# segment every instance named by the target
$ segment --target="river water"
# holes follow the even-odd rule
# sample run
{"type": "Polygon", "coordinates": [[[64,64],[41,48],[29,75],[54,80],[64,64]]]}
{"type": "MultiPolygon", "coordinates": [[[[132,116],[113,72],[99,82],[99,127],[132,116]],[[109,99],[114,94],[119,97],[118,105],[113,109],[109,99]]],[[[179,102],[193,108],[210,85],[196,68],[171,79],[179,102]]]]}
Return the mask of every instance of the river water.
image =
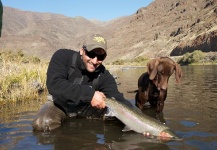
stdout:
{"type": "MultiPolygon", "coordinates": [[[[209,66],[183,66],[182,69],[184,75],[180,84],[176,84],[174,76],[173,74],[169,81],[168,93],[163,112],[158,119],[165,122],[182,140],[178,141],[162,141],[145,137],[141,134],[133,132],[123,132],[121,131],[124,126],[120,121],[116,120],[105,121],[81,119],[71,119],[61,127],[52,132],[48,133],[33,132],[31,125],[33,119],[42,102],[38,101],[27,102],[18,104],[6,105],[1,111],[6,110],[6,114],[1,112],[0,125],[0,150],[9,149],[35,149],[40,150],[61,149],[103,150],[111,149],[118,150],[150,150],[154,149],[169,150],[216,150],[217,148],[217,66],[211,65],[209,66]]],[[[134,103],[134,93],[127,93],[128,90],[133,90],[137,88],[137,79],[147,69],[141,67],[139,68],[125,67],[119,70],[113,70],[112,74],[118,77],[117,82],[121,84],[117,86],[124,95],[124,97],[134,103]]],[[[155,113],[152,109],[148,109],[144,112],[150,115],[155,113]]]]}

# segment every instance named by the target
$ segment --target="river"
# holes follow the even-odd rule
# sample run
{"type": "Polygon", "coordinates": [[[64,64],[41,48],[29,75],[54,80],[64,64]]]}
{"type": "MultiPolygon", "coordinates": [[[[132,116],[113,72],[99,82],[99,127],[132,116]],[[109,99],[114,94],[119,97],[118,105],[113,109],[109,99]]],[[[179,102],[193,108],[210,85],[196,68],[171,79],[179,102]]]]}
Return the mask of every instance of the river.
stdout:
{"type": "MultiPolygon", "coordinates": [[[[163,119],[166,123],[182,140],[178,141],[162,141],[145,137],[141,134],[133,132],[123,132],[121,131],[124,126],[120,121],[116,120],[105,121],[81,119],[71,119],[55,131],[48,133],[33,132],[31,124],[34,117],[42,102],[40,101],[25,102],[11,105],[6,105],[4,109],[7,109],[8,114],[1,115],[0,122],[0,150],[9,149],[33,149],[42,150],[46,149],[65,150],[69,149],[96,150],[108,150],[106,149],[123,150],[133,149],[140,150],[150,150],[154,149],[169,150],[182,150],[186,149],[195,150],[217,150],[217,66],[213,65],[207,66],[182,66],[183,76],[180,84],[176,84],[174,75],[172,75],[169,81],[168,93],[163,112],[159,120],[163,119]]],[[[121,69],[112,71],[112,74],[118,77],[117,82],[121,84],[118,85],[119,90],[124,94],[125,98],[134,103],[134,93],[127,93],[128,90],[133,90],[137,88],[137,80],[140,75],[147,70],[145,67],[124,67],[121,69]]],[[[153,113],[153,110],[147,108],[147,113],[153,113]]]]}

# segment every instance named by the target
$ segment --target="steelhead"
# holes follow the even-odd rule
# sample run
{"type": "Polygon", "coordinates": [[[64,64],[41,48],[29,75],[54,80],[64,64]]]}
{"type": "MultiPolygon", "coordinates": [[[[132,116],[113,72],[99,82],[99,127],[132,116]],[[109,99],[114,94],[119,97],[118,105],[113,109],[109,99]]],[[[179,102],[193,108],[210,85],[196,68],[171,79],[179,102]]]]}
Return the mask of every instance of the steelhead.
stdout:
{"type": "Polygon", "coordinates": [[[105,102],[107,107],[109,107],[116,118],[117,118],[126,125],[129,129],[142,134],[150,133],[152,136],[161,137],[173,139],[179,139],[170,129],[169,127],[157,120],[153,118],[146,115],[136,107],[131,108],[125,105],[114,99],[106,98],[105,102]]]}

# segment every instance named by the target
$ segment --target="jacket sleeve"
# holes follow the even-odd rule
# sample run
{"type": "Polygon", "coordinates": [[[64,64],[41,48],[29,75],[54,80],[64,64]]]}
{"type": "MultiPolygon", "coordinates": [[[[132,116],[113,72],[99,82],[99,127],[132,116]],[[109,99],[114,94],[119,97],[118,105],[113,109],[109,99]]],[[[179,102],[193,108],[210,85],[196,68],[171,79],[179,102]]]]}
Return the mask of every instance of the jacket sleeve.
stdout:
{"type": "Polygon", "coordinates": [[[83,101],[90,101],[92,98],[94,94],[95,90],[90,87],[91,86],[70,83],[67,78],[68,74],[69,65],[71,65],[71,61],[72,57],[74,51],[71,50],[61,49],[55,52],[52,57],[48,67],[47,74],[47,79],[46,83],[48,90],[49,93],[59,100],[64,101],[70,101],[70,102],[78,104],[80,100],[83,101]]]}
{"type": "Polygon", "coordinates": [[[103,92],[106,96],[106,97],[111,98],[113,97],[114,98],[118,101],[119,101],[124,104],[128,105],[129,107],[133,107],[133,106],[129,101],[124,98],[123,94],[119,92],[117,85],[117,84],[114,78],[109,72],[109,71],[106,70],[99,84],[99,91],[103,92]]]}

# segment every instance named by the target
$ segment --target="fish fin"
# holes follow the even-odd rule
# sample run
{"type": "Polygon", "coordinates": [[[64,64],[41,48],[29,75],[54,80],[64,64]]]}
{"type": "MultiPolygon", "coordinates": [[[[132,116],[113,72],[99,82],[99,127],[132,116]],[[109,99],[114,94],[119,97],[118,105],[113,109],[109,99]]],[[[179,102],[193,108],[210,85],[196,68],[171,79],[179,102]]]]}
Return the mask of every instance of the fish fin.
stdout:
{"type": "Polygon", "coordinates": [[[131,131],[132,129],[130,127],[126,126],[121,130],[124,132],[131,131]]]}

